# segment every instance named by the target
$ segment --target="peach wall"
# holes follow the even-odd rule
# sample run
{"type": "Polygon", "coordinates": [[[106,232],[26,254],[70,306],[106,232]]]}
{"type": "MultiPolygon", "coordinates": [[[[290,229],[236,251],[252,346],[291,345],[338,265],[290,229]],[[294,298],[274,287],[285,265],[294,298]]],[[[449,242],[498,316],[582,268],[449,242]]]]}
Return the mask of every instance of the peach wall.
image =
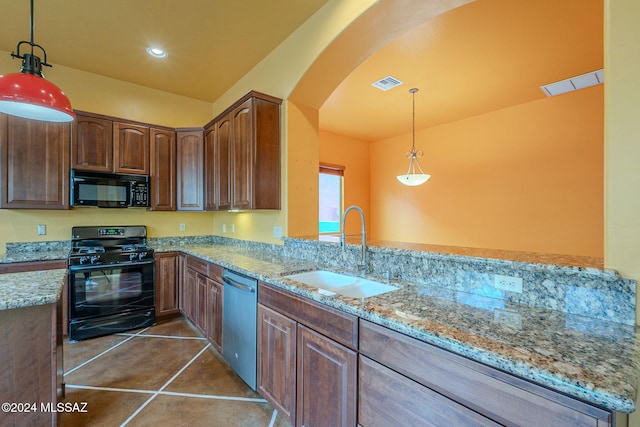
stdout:
{"type": "Polygon", "coordinates": [[[288,209],[287,207],[288,222],[287,226],[288,236],[308,236],[317,234],[318,222],[318,166],[319,162],[318,133],[318,113],[317,109],[296,104],[291,102],[287,102],[288,114],[287,135],[290,142],[287,154],[287,189],[288,209]]]}
{"type": "MultiPolygon", "coordinates": [[[[319,137],[319,158],[320,162],[345,166],[343,196],[343,210],[352,205],[357,205],[363,209],[367,225],[367,231],[370,232],[370,181],[369,177],[370,165],[369,153],[370,143],[329,132],[320,130],[319,137]]],[[[350,214],[347,219],[346,228],[346,233],[359,233],[361,227],[358,217],[350,214]]]]}
{"type": "Polygon", "coordinates": [[[431,180],[419,187],[404,187],[396,181],[395,175],[404,173],[408,164],[404,154],[410,147],[410,135],[374,142],[371,151],[372,176],[371,183],[371,239],[591,256],[603,257],[603,190],[604,170],[603,136],[604,128],[603,85],[568,94],[541,100],[446,124],[417,132],[415,145],[426,153],[421,163],[426,172],[432,175],[431,180]]]}

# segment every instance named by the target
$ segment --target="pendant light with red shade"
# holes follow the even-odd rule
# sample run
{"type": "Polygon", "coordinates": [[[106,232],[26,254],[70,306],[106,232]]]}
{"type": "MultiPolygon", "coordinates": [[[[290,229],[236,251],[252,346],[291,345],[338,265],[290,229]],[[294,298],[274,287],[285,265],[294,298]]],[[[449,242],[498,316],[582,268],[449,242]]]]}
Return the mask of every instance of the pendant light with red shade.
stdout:
{"type": "Polygon", "coordinates": [[[22,59],[22,66],[19,72],[0,75],[0,112],[11,115],[37,120],[53,122],[66,122],[74,120],[75,116],[68,98],[56,85],[44,79],[42,72],[42,66],[52,67],[47,62],[47,57],[45,49],[39,45],[34,43],[34,0],[30,0],[30,30],[30,41],[21,41],[17,43],[16,52],[11,54],[12,57],[22,59]],[[42,51],[44,61],[34,54],[34,47],[42,51]],[[20,49],[25,45],[30,45],[30,52],[21,54],[20,49]]]}

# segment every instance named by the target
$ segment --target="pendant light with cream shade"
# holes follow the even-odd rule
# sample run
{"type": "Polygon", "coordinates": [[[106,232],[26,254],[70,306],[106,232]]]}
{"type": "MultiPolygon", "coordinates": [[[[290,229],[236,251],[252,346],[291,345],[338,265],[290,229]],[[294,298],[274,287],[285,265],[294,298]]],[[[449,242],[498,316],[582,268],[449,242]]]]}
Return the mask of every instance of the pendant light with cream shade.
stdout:
{"type": "Polygon", "coordinates": [[[410,159],[409,167],[406,174],[397,176],[398,181],[403,184],[409,186],[417,186],[422,184],[429,180],[430,176],[429,174],[425,174],[419,163],[418,158],[424,155],[423,150],[415,150],[415,94],[420,89],[416,88],[413,88],[408,91],[412,94],[413,105],[412,128],[412,144],[411,151],[407,152],[406,156],[410,159]]]}
{"type": "Polygon", "coordinates": [[[74,120],[75,116],[68,98],[56,85],[44,79],[42,72],[42,66],[52,67],[48,63],[45,49],[41,46],[34,43],[34,0],[30,0],[30,41],[21,41],[17,44],[16,53],[11,53],[12,57],[22,59],[22,66],[19,72],[0,75],[0,112],[30,119],[53,122],[68,122],[74,120]],[[30,53],[20,54],[20,47],[25,44],[30,45],[30,53]],[[43,54],[44,61],[34,54],[34,48],[40,49],[43,54]]]}

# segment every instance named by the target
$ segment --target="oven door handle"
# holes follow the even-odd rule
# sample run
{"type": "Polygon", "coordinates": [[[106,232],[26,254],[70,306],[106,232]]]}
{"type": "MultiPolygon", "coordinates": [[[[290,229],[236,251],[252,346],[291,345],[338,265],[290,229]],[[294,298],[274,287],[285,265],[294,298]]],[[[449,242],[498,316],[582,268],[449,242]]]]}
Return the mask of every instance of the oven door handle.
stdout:
{"type": "Polygon", "coordinates": [[[115,263],[111,264],[91,265],[77,265],[69,266],[69,271],[77,272],[78,271],[87,271],[100,270],[113,269],[123,267],[133,267],[149,265],[154,263],[155,259],[151,260],[132,263],[115,263]]]}
{"type": "Polygon", "coordinates": [[[223,278],[223,283],[239,289],[243,291],[250,292],[252,293],[255,292],[255,288],[240,283],[230,278],[226,277],[223,278]]]}

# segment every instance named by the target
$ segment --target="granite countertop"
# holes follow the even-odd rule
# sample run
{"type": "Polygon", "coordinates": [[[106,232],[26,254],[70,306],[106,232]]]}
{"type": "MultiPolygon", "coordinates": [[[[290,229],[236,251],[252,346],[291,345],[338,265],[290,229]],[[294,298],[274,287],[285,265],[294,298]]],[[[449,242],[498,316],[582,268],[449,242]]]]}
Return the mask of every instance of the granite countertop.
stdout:
{"type": "Polygon", "coordinates": [[[41,261],[56,260],[67,260],[69,255],[69,250],[67,247],[66,249],[42,251],[26,251],[6,253],[0,253],[0,264],[41,261]]]}
{"type": "Polygon", "coordinates": [[[638,378],[639,344],[634,326],[600,320],[553,310],[527,306],[441,287],[400,281],[390,281],[402,289],[365,299],[321,295],[316,289],[283,277],[288,274],[322,268],[313,262],[221,245],[156,246],[157,252],[180,251],[257,278],[262,281],[341,310],[389,328],[551,388],[619,412],[628,413],[635,411],[635,397],[638,378]]]}
{"type": "MultiPolygon", "coordinates": [[[[491,298],[444,287],[403,281],[390,281],[402,289],[363,300],[338,296],[329,297],[319,294],[316,289],[282,277],[289,274],[326,267],[313,262],[229,245],[176,243],[167,245],[153,245],[157,252],[180,251],[254,277],[262,281],[416,338],[551,388],[619,412],[634,412],[640,360],[640,343],[634,326],[491,298]]],[[[0,275],[0,309],[4,309],[55,302],[60,296],[67,270],[52,270],[40,272],[7,274],[0,275]]],[[[66,259],[69,250],[57,250],[19,253],[0,257],[0,263],[66,259]]],[[[370,277],[380,282],[381,277],[370,277]]]]}
{"type": "Polygon", "coordinates": [[[51,270],[29,272],[0,274],[0,310],[4,310],[55,303],[60,299],[67,275],[67,269],[55,269],[51,270]]]}

